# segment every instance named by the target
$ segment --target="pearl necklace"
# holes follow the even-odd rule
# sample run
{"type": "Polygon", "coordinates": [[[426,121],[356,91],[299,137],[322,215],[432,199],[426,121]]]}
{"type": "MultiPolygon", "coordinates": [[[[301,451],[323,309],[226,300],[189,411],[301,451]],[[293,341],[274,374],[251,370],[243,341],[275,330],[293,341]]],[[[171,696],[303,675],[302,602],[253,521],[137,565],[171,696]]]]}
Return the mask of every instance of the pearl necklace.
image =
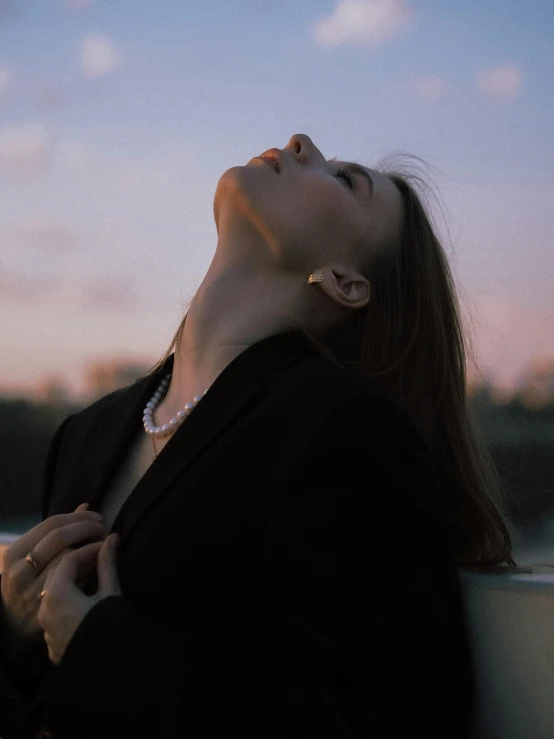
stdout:
{"type": "Polygon", "coordinates": [[[154,426],[152,419],[152,414],[164,395],[171,378],[171,372],[161,382],[151,399],[146,405],[143,416],[144,427],[147,434],[152,437],[162,437],[174,431],[183,421],[188,416],[191,411],[205,395],[208,391],[207,388],[202,394],[194,396],[193,401],[186,404],[184,409],[177,412],[176,416],[172,418],[169,422],[160,426],[154,426]]]}

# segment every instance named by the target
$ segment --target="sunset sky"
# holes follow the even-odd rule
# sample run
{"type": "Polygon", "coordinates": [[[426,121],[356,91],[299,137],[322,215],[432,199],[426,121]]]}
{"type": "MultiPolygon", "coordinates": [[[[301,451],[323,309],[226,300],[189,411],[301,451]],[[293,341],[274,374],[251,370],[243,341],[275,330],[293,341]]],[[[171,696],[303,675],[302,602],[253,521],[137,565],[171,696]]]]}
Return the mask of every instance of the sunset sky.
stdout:
{"type": "Polygon", "coordinates": [[[464,316],[474,332],[475,351],[483,369],[507,386],[515,382],[530,360],[554,354],[554,3],[543,0],[451,0],[446,3],[412,0],[267,1],[130,0],[0,0],[0,394],[25,393],[50,376],[62,377],[76,394],[82,391],[86,364],[122,357],[153,364],[167,348],[186,306],[209,268],[217,242],[212,202],[219,178],[228,168],[244,164],[270,147],[284,148],[294,133],[307,133],[327,158],[355,160],[370,168],[383,156],[400,151],[423,158],[438,205],[432,200],[439,232],[458,283],[464,316]]]}

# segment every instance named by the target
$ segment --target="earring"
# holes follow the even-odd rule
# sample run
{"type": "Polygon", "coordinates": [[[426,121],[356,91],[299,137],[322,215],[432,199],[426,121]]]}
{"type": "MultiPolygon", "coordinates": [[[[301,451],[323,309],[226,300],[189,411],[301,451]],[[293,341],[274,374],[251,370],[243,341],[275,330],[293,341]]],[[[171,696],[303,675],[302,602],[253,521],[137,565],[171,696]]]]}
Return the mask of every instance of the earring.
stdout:
{"type": "Polygon", "coordinates": [[[323,280],[323,274],[319,273],[313,273],[309,276],[308,280],[308,284],[316,283],[324,281],[323,280]]]}

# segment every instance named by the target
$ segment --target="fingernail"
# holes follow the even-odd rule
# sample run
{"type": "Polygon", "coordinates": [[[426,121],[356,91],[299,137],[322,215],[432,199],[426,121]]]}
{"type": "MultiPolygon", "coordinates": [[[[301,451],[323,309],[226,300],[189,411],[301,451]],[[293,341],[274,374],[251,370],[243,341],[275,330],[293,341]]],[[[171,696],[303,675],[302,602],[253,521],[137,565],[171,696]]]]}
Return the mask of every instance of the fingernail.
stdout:
{"type": "Polygon", "coordinates": [[[74,511],[85,510],[88,508],[89,504],[90,503],[81,503],[74,511]]]}

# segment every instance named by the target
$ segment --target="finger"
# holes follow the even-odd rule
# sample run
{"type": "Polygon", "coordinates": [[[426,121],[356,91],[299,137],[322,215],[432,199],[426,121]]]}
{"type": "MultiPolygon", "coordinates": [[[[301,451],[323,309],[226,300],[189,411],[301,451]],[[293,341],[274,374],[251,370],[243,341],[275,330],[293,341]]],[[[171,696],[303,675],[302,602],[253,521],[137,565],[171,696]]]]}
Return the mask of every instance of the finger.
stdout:
{"type": "Polygon", "coordinates": [[[55,558],[51,560],[47,567],[43,570],[30,587],[36,595],[37,599],[40,599],[40,594],[45,588],[46,581],[49,573],[53,572],[66,554],[73,550],[68,549],[59,553],[55,558]]]}
{"type": "Polygon", "coordinates": [[[106,535],[105,529],[100,522],[88,520],[64,526],[52,530],[34,547],[33,554],[40,564],[42,569],[38,572],[24,559],[18,561],[12,566],[11,577],[19,588],[28,586],[38,579],[51,562],[55,558],[61,553],[77,545],[81,545],[92,540],[103,540],[106,535]]]}
{"type": "Polygon", "coordinates": [[[48,591],[57,591],[65,589],[69,583],[75,584],[77,579],[85,577],[93,571],[96,566],[98,553],[103,545],[103,542],[94,542],[65,554],[55,569],[47,577],[45,588],[48,591]]]}
{"type": "Polygon", "coordinates": [[[55,557],[61,552],[70,548],[77,546],[81,546],[94,540],[104,539],[106,535],[104,527],[100,522],[94,521],[82,521],[55,529],[47,534],[34,548],[34,554],[44,567],[55,557]]]}
{"type": "Polygon", "coordinates": [[[31,597],[36,596],[37,601],[41,599],[41,593],[43,592],[48,576],[54,571],[66,552],[62,552],[55,558],[48,565],[35,579],[33,583],[27,586],[28,591],[31,593],[31,597]]]}
{"type": "Polygon", "coordinates": [[[117,570],[117,559],[116,555],[118,536],[117,534],[110,534],[104,542],[98,554],[98,578],[99,592],[104,596],[113,594],[117,594],[121,592],[117,570]]]}
{"type": "Polygon", "coordinates": [[[86,502],[81,504],[75,509],[75,512],[77,512],[88,509],[89,503],[86,502]]]}
{"type": "Polygon", "coordinates": [[[94,511],[82,510],[66,514],[58,514],[47,518],[38,524],[20,537],[5,550],[4,559],[4,565],[11,565],[18,560],[22,559],[51,531],[57,528],[77,522],[94,520],[97,521],[102,521],[102,515],[94,511]]]}

